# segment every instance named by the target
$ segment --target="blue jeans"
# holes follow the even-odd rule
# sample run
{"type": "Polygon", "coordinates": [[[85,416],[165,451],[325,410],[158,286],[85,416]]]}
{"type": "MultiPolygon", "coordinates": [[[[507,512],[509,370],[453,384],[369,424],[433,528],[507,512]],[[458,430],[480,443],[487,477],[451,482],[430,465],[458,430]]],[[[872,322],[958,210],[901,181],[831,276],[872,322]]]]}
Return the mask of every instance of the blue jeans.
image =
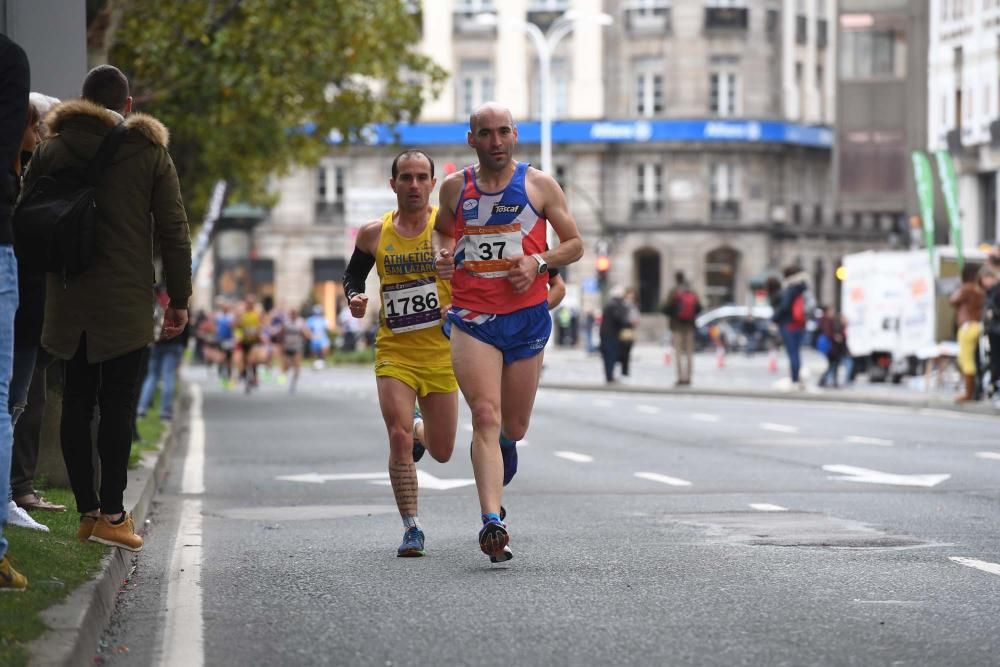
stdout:
{"type": "MultiPolygon", "coordinates": [[[[16,259],[11,245],[0,245],[0,405],[9,405],[9,387],[13,371],[14,319],[18,304],[18,281],[16,259]]],[[[11,419],[0,419],[0,489],[8,490],[10,486],[10,475],[13,444],[13,428],[11,419]]],[[[7,553],[7,542],[3,535],[3,529],[8,517],[8,503],[3,501],[0,505],[0,559],[7,553]]]]}
{"type": "Polygon", "coordinates": [[[149,359],[147,373],[141,391],[137,412],[141,415],[145,414],[152,402],[156,386],[161,379],[163,386],[160,407],[160,418],[172,418],[172,404],[176,381],[176,372],[184,351],[183,346],[175,344],[157,344],[152,347],[149,359]]]}
{"type": "Polygon", "coordinates": [[[797,383],[799,379],[801,364],[801,348],[805,334],[805,330],[790,330],[786,325],[782,325],[780,330],[782,339],[789,360],[792,383],[797,383]]]}

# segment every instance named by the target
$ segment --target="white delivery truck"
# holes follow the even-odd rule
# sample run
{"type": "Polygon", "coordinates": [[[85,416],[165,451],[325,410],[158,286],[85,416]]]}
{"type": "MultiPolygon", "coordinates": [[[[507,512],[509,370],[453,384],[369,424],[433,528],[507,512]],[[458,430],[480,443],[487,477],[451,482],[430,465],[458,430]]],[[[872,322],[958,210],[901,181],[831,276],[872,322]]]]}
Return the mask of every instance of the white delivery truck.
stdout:
{"type": "MultiPolygon", "coordinates": [[[[940,356],[954,355],[954,315],[947,298],[960,284],[957,254],[952,247],[937,247],[933,268],[926,249],[907,251],[869,251],[845,256],[843,260],[845,275],[841,287],[841,309],[847,320],[848,347],[852,356],[867,359],[869,378],[873,381],[891,380],[898,383],[904,375],[917,373],[920,362],[940,356]]],[[[980,263],[984,260],[983,252],[976,250],[965,250],[965,261],[980,263]]]]}

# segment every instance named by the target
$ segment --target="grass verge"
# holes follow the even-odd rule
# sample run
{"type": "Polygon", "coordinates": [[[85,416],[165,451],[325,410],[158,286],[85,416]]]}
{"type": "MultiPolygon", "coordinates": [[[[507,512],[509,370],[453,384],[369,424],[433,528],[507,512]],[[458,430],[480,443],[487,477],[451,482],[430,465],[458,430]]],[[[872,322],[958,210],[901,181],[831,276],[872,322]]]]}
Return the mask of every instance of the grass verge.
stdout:
{"type": "MultiPolygon", "coordinates": [[[[78,516],[73,510],[59,513],[35,511],[31,514],[36,520],[48,526],[51,532],[46,533],[8,526],[3,531],[9,543],[8,551],[15,568],[28,577],[28,589],[22,593],[3,593],[0,599],[0,665],[22,666],[27,664],[28,656],[24,645],[40,636],[46,629],[39,615],[41,611],[60,602],[95,573],[101,560],[110,548],[94,543],[77,543],[78,516]]],[[[48,499],[75,508],[75,502],[70,491],[59,489],[48,489],[44,494],[48,499]]]]}
{"type": "Polygon", "coordinates": [[[160,406],[160,398],[158,390],[152,404],[145,417],[137,419],[139,433],[141,440],[132,444],[129,460],[129,468],[136,468],[144,452],[157,450],[160,439],[165,427],[164,423],[159,418],[160,406]]]}

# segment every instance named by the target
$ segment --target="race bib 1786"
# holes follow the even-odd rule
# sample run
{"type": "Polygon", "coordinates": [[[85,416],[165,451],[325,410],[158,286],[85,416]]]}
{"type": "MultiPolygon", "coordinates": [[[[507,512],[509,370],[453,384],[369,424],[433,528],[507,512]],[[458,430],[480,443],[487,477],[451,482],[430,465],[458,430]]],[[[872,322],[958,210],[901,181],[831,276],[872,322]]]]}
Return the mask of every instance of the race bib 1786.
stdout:
{"type": "Polygon", "coordinates": [[[440,304],[435,277],[426,277],[382,286],[383,300],[386,326],[395,333],[401,333],[423,329],[438,325],[441,319],[440,304]]]}
{"type": "Polygon", "coordinates": [[[513,259],[523,256],[521,226],[518,221],[510,224],[495,225],[467,226],[464,230],[463,243],[465,258],[461,268],[479,277],[494,278],[507,277],[513,259]]]}

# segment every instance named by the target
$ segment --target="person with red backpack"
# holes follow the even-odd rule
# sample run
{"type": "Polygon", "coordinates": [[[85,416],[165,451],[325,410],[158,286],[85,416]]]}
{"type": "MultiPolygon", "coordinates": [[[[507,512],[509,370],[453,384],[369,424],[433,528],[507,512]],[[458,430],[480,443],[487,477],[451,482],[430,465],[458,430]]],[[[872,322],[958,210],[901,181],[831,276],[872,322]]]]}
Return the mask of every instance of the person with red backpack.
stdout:
{"type": "Polygon", "coordinates": [[[675,386],[690,386],[693,367],[695,321],[702,308],[699,296],[688,286],[683,272],[678,271],[675,275],[676,285],[669,295],[662,311],[668,318],[672,336],[672,341],[677,361],[677,379],[675,386]]]}
{"type": "Polygon", "coordinates": [[[783,270],[784,279],[781,284],[781,288],[777,295],[772,320],[778,325],[784,347],[788,356],[792,383],[800,388],[805,388],[800,379],[801,359],[801,348],[805,335],[809,309],[808,304],[808,293],[809,277],[800,267],[792,265],[783,270]]]}

